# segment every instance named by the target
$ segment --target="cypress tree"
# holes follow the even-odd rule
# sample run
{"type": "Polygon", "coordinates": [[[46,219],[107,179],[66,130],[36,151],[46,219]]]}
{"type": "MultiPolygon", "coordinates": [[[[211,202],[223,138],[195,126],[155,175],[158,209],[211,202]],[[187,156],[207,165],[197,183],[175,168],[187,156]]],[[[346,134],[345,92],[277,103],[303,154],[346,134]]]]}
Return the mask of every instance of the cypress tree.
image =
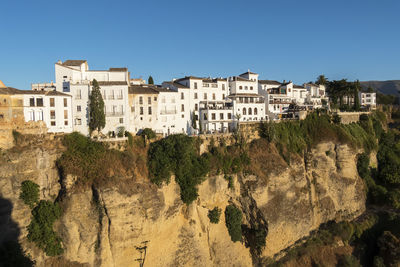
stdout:
{"type": "Polygon", "coordinates": [[[358,79],[354,84],[354,110],[356,110],[356,111],[360,109],[360,104],[359,95],[358,95],[360,87],[360,83],[358,79]]]}
{"type": "Polygon", "coordinates": [[[89,113],[90,117],[89,126],[90,131],[98,130],[99,131],[105,127],[105,121],[104,102],[101,94],[99,85],[96,79],[93,79],[92,84],[92,89],[91,94],[89,98],[89,113]]]}
{"type": "Polygon", "coordinates": [[[153,77],[150,75],[148,79],[148,84],[154,84],[153,77]]]}

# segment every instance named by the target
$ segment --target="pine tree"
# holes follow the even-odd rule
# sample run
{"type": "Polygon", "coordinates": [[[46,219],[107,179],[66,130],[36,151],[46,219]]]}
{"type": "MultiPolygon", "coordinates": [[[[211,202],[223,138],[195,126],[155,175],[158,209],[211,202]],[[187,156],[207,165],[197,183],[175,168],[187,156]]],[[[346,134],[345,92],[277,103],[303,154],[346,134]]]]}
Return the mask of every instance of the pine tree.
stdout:
{"type": "Polygon", "coordinates": [[[150,75],[148,79],[148,84],[154,84],[153,77],[150,75]]]}
{"type": "Polygon", "coordinates": [[[93,79],[92,85],[92,89],[91,94],[89,98],[89,112],[90,118],[89,127],[90,131],[98,130],[99,131],[105,127],[105,121],[104,102],[101,94],[99,85],[96,79],[93,79]]]}

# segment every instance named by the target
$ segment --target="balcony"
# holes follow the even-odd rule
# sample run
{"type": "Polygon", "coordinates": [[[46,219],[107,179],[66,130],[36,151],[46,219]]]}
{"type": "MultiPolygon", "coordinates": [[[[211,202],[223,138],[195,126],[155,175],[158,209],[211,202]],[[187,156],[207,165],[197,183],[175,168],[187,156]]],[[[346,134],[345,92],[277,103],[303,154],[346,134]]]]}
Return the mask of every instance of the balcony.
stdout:
{"type": "Polygon", "coordinates": [[[124,112],[107,112],[104,114],[108,117],[114,117],[123,116],[124,114],[124,112]]]}
{"type": "Polygon", "coordinates": [[[161,110],[160,113],[160,115],[166,115],[177,114],[177,110],[161,110]]]}

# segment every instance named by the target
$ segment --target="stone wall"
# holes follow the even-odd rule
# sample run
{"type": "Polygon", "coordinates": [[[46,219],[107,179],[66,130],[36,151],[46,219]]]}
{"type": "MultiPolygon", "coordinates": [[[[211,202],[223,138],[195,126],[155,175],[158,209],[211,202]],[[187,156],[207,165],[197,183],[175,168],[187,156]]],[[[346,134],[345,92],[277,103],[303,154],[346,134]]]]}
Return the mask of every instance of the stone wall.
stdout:
{"type": "Polygon", "coordinates": [[[341,117],[341,123],[345,124],[349,124],[354,122],[358,122],[361,114],[370,114],[370,112],[340,112],[336,113],[341,117]]]}

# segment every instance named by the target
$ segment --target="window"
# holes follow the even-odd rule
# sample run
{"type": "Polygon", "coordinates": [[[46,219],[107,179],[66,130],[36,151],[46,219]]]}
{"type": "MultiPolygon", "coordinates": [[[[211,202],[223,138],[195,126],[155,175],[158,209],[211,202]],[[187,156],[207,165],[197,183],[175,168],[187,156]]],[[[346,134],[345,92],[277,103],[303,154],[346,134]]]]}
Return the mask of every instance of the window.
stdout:
{"type": "Polygon", "coordinates": [[[228,113],[228,119],[231,119],[232,118],[232,114],[230,113],[228,113]]]}
{"type": "Polygon", "coordinates": [[[214,113],[210,114],[212,115],[212,120],[215,120],[216,118],[216,114],[214,113]]]}
{"type": "Polygon", "coordinates": [[[198,108],[198,104],[195,104],[195,109],[197,112],[198,108]]]}
{"type": "Polygon", "coordinates": [[[208,83],[204,83],[203,86],[204,87],[209,87],[209,84],[208,83]]]}
{"type": "Polygon", "coordinates": [[[248,90],[248,86],[245,86],[245,90],[248,90]]]}
{"type": "Polygon", "coordinates": [[[224,120],[224,114],[222,113],[220,113],[220,120],[224,120]]]}
{"type": "Polygon", "coordinates": [[[217,88],[218,86],[218,84],[212,84],[213,89],[214,88],[217,88]]]}
{"type": "Polygon", "coordinates": [[[51,110],[50,113],[50,118],[51,120],[55,120],[56,116],[55,118],[55,110],[51,110]]]}
{"type": "Polygon", "coordinates": [[[184,94],[185,93],[181,92],[181,100],[185,99],[184,98],[184,94]]]}
{"type": "Polygon", "coordinates": [[[51,121],[51,126],[56,126],[56,121],[51,121]]]}
{"type": "Polygon", "coordinates": [[[212,94],[212,99],[215,100],[216,98],[215,93],[212,94]]]}
{"type": "Polygon", "coordinates": [[[148,103],[150,106],[151,102],[151,97],[148,97],[148,103]]]}
{"type": "Polygon", "coordinates": [[[152,113],[152,107],[148,107],[148,114],[151,115],[152,113]]]}
{"type": "Polygon", "coordinates": [[[194,82],[194,89],[198,89],[197,84],[197,82],[194,82]]]}
{"type": "Polygon", "coordinates": [[[207,93],[204,93],[204,100],[207,100],[207,93]]]}
{"type": "Polygon", "coordinates": [[[184,104],[182,104],[181,107],[181,111],[184,112],[184,104]]]}
{"type": "Polygon", "coordinates": [[[54,98],[50,98],[50,107],[55,107],[55,99],[54,98]]]}
{"type": "Polygon", "coordinates": [[[204,120],[207,120],[207,114],[205,112],[203,116],[204,120]]]}
{"type": "Polygon", "coordinates": [[[77,105],[77,112],[81,112],[81,106],[79,105],[77,105]]]}
{"type": "Polygon", "coordinates": [[[140,107],[140,115],[143,115],[144,113],[144,111],[143,107],[140,107]]]}
{"type": "Polygon", "coordinates": [[[63,92],[69,92],[69,90],[68,86],[63,86],[63,92]]]}
{"type": "Polygon", "coordinates": [[[243,89],[243,87],[241,86],[239,86],[239,90],[243,89]]]}
{"type": "Polygon", "coordinates": [[[119,123],[123,124],[122,123],[124,122],[123,118],[119,118],[119,123]]]}
{"type": "Polygon", "coordinates": [[[40,107],[43,107],[43,98],[37,98],[36,101],[36,105],[40,107]]]}
{"type": "Polygon", "coordinates": [[[64,119],[68,119],[68,110],[64,110],[64,119]]]}
{"type": "Polygon", "coordinates": [[[222,90],[225,90],[225,84],[222,84],[222,90]]]}
{"type": "Polygon", "coordinates": [[[243,108],[243,115],[246,115],[246,108],[243,108]]]}
{"type": "Polygon", "coordinates": [[[67,76],[63,76],[64,79],[67,79],[67,76]]]}
{"type": "Polygon", "coordinates": [[[68,106],[67,102],[67,98],[65,98],[63,99],[64,107],[67,107],[68,106]]]}
{"type": "Polygon", "coordinates": [[[253,86],[250,86],[250,90],[253,90],[253,86]]]}
{"type": "Polygon", "coordinates": [[[157,97],[155,95],[154,100],[155,101],[157,101],[157,97]]]}
{"type": "Polygon", "coordinates": [[[252,115],[252,109],[250,108],[248,108],[248,115],[252,115]]]}
{"type": "Polygon", "coordinates": [[[254,115],[258,115],[258,111],[257,108],[254,108],[254,115]]]}
{"type": "Polygon", "coordinates": [[[68,120],[65,120],[64,123],[65,126],[68,126],[68,120]]]}
{"type": "Polygon", "coordinates": [[[182,114],[181,117],[184,118],[184,114],[182,114]]]}
{"type": "Polygon", "coordinates": [[[198,99],[198,94],[196,93],[194,93],[194,99],[198,99]]]}
{"type": "Polygon", "coordinates": [[[225,98],[225,94],[222,95],[223,101],[225,98]]]}
{"type": "Polygon", "coordinates": [[[81,125],[81,119],[79,118],[78,117],[75,121],[76,126],[77,125],[81,125]]]}
{"type": "Polygon", "coordinates": [[[81,89],[77,89],[76,97],[74,98],[78,99],[81,99],[81,89]]]}
{"type": "Polygon", "coordinates": [[[143,97],[141,95],[139,98],[139,104],[143,104],[143,97]]]}
{"type": "Polygon", "coordinates": [[[135,107],[133,106],[131,106],[131,112],[135,112],[135,107]]]}

